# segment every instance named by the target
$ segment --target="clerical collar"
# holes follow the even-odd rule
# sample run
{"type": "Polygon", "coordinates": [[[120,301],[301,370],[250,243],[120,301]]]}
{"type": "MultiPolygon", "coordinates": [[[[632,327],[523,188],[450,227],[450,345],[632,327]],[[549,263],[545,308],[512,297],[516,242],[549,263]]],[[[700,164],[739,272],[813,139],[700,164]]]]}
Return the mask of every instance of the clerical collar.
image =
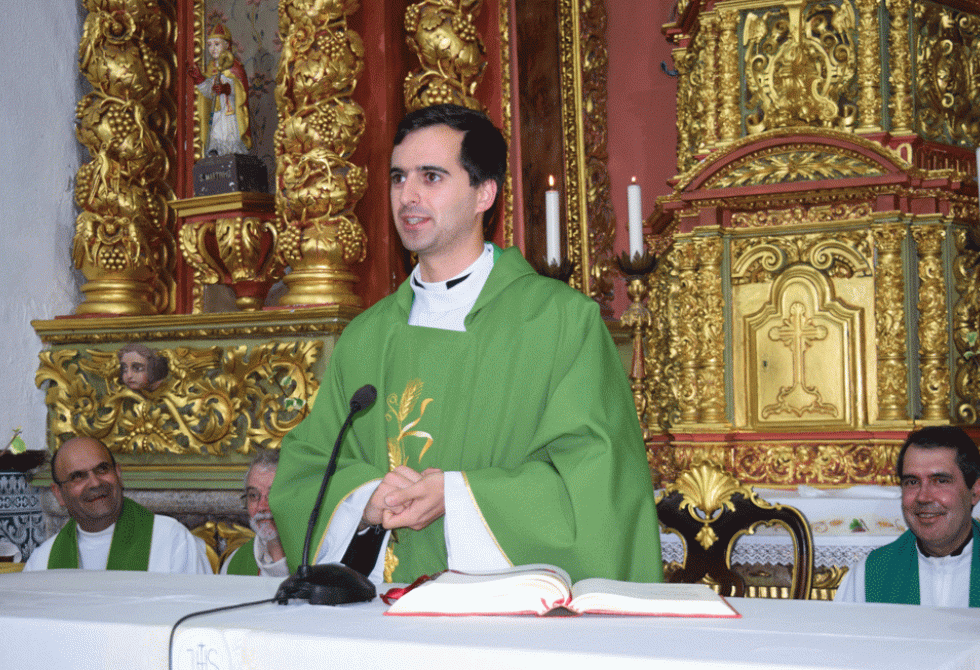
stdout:
{"type": "MultiPolygon", "coordinates": [[[[471,273],[466,273],[465,275],[451,279],[445,282],[445,289],[448,290],[453,288],[469,278],[471,273]]],[[[427,288],[426,283],[424,283],[417,277],[413,271],[412,280],[414,286],[424,290],[427,288]]],[[[438,286],[439,282],[434,283],[438,286]]]]}
{"type": "Polygon", "coordinates": [[[941,557],[935,556],[926,551],[921,541],[917,536],[916,538],[916,543],[920,553],[929,558],[941,558],[957,556],[961,555],[965,549],[969,544],[973,537],[972,528],[971,532],[961,544],[958,548],[946,556],[941,557]]]}
{"type": "Polygon", "coordinates": [[[465,319],[474,305],[493,267],[493,245],[485,243],[483,253],[468,267],[454,277],[446,281],[432,282],[422,282],[420,266],[416,266],[412,274],[410,285],[414,293],[414,298],[408,321],[409,325],[465,332],[465,319]]]}

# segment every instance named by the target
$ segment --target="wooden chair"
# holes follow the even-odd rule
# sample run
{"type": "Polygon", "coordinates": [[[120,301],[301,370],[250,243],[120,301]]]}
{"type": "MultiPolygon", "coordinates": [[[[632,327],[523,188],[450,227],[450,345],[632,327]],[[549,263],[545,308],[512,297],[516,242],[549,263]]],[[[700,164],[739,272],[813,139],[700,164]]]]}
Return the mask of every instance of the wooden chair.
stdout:
{"type": "Polygon", "coordinates": [[[207,521],[191,530],[194,535],[202,539],[206,545],[207,555],[213,571],[217,574],[225,560],[238,548],[255,535],[251,529],[235,523],[207,521]]]}
{"type": "Polygon", "coordinates": [[[703,582],[711,584],[723,595],[748,596],[745,579],[732,568],[731,557],[736,540],[744,534],[753,534],[757,526],[777,524],[786,528],[793,538],[795,554],[791,580],[790,598],[809,599],[811,587],[813,560],[812,535],[807,522],[800,512],[792,507],[769,503],[759,498],[755,492],[715,464],[704,462],[683,472],[657,496],[657,509],[659,520],[664,530],[677,534],[686,546],[683,564],[672,563],[665,571],[666,581],[689,583],[703,582]]]}

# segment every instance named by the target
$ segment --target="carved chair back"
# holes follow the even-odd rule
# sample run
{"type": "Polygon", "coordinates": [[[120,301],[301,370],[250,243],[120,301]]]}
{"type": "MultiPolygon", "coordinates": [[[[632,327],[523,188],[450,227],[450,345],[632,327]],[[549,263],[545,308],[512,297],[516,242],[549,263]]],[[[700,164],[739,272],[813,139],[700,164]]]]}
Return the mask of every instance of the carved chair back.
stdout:
{"type": "Polygon", "coordinates": [[[746,534],[753,534],[759,525],[779,525],[787,529],[793,539],[794,547],[790,598],[809,599],[812,579],[813,557],[812,536],[808,523],[796,508],[767,502],[758,497],[752,488],[744,485],[716,464],[704,462],[684,471],[657,496],[657,510],[660,523],[664,530],[678,535],[686,546],[683,564],[672,563],[665,569],[665,579],[670,582],[694,583],[703,581],[713,585],[721,594],[740,597],[747,595],[745,579],[732,567],[731,556],[737,539],[746,534]]]}

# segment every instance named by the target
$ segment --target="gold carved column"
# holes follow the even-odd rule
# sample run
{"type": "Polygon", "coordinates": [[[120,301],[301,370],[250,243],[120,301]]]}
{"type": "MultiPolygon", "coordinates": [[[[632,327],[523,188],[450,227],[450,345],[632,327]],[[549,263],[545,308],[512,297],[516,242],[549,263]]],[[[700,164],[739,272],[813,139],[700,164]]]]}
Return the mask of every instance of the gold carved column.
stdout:
{"type": "Polygon", "coordinates": [[[878,257],[877,271],[875,277],[875,307],[878,360],[877,370],[879,417],[882,421],[903,421],[907,419],[908,396],[907,391],[908,369],[906,362],[906,316],[904,308],[904,294],[905,286],[902,259],[902,252],[906,236],[906,226],[902,224],[886,224],[873,229],[878,257]]]}
{"type": "Polygon", "coordinates": [[[863,133],[881,131],[881,65],[879,52],[878,10],[880,0],[857,0],[855,4],[858,11],[858,40],[859,44],[858,63],[860,87],[858,110],[859,114],[857,131],[863,133]]]}
{"type": "Polygon", "coordinates": [[[679,419],[681,424],[695,424],[699,419],[698,402],[698,358],[700,335],[698,325],[702,317],[697,286],[698,248],[693,240],[678,241],[676,249],[671,258],[676,268],[677,275],[676,282],[677,288],[676,301],[672,307],[676,312],[676,333],[675,348],[678,373],[677,388],[677,397],[679,408],[679,419]]]}
{"type": "Polygon", "coordinates": [[[720,72],[718,91],[721,97],[720,124],[720,140],[733,140],[739,136],[741,131],[739,101],[741,88],[738,62],[730,55],[738,52],[738,44],[737,31],[739,23],[739,13],[732,10],[725,10],[720,12],[718,49],[721,54],[729,54],[721,59],[718,65],[720,72]]]}
{"type": "Polygon", "coordinates": [[[277,254],[292,271],[284,277],[287,290],[278,303],[283,306],[330,304],[348,308],[360,306],[360,300],[352,290],[357,277],[348,267],[365,259],[367,238],[352,209],[363,196],[367,186],[367,171],[349,161],[366,126],[362,109],[351,97],[363,64],[363,46],[359,34],[348,29],[347,18],[358,6],[346,0],[328,0],[312,3],[301,0],[280,0],[279,24],[282,47],[275,91],[279,120],[275,138],[277,194],[276,209],[283,228],[277,240],[277,254]]]}
{"type": "Polygon", "coordinates": [[[912,130],[912,98],[910,85],[912,65],[908,36],[909,32],[909,12],[912,0],[885,0],[891,19],[888,48],[890,59],[890,71],[889,81],[891,88],[890,110],[893,132],[899,135],[910,134],[912,130]]]}
{"type": "Polygon", "coordinates": [[[724,298],[722,292],[722,245],[720,236],[700,238],[693,244],[700,262],[696,279],[702,302],[702,313],[698,321],[698,341],[699,345],[698,366],[698,422],[703,425],[720,427],[725,421],[726,400],[725,395],[725,374],[724,357],[725,341],[724,298]]]}
{"type": "Polygon", "coordinates": [[[918,305],[919,315],[919,347],[921,383],[922,418],[927,421],[949,421],[949,394],[950,390],[948,361],[949,347],[947,335],[946,302],[947,294],[943,272],[942,253],[945,234],[941,227],[932,225],[913,228],[912,233],[917,244],[918,256],[918,273],[920,284],[918,305]]]}
{"type": "Polygon", "coordinates": [[[80,69],[93,89],[76,106],[78,140],[87,148],[92,159],[78,170],[74,199],[82,211],[77,218],[71,257],[88,282],[81,287],[86,299],[76,310],[76,314],[145,315],[172,311],[174,247],[167,201],[171,198],[170,169],[174,154],[172,142],[176,114],[174,101],[168,89],[174,74],[174,49],[175,21],[173,3],[154,0],[132,0],[122,12],[114,0],[85,0],[87,12],[79,48],[80,69]]]}

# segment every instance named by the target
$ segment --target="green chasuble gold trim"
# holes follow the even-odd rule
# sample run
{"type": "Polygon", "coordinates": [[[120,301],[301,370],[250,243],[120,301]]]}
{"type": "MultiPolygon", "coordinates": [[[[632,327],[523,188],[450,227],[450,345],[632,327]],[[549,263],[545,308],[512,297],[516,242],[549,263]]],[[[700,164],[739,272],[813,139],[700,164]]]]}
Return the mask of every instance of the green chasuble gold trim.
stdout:
{"type": "Polygon", "coordinates": [[[251,538],[237,550],[229,560],[227,574],[244,575],[259,575],[260,571],[255,558],[254,543],[256,538],[251,538]]]}
{"type": "MultiPolygon", "coordinates": [[[[871,602],[918,605],[920,601],[918,558],[915,536],[911,531],[907,531],[895,541],[871,552],[866,561],[865,584],[865,596],[867,602],[871,602]]],[[[972,523],[972,556],[970,576],[969,607],[980,607],[980,522],[973,518],[972,523]]]]}
{"type": "MultiPolygon", "coordinates": [[[[154,519],[152,513],[144,507],[124,496],[122,511],[115,525],[106,566],[106,570],[123,570],[144,571],[148,569],[154,519]]],[[[65,568],[78,569],[79,563],[76,523],[74,519],[70,519],[58,534],[52,546],[48,564],[49,569],[65,568]]]]}
{"type": "MultiPolygon", "coordinates": [[[[461,332],[407,325],[414,295],[408,282],[353,320],[338,341],[310,415],[283,439],[280,460],[270,499],[291,572],[299,565],[310,510],[316,497],[333,439],[346,416],[352,392],[369,382],[378,389],[378,402],[358,415],[345,437],[314,533],[318,545],[340,503],[356,489],[403,463],[420,473],[428,468],[462,473],[477,510],[501,551],[512,564],[547,563],[565,568],[574,580],[597,577],[646,582],[662,581],[659,531],[648,464],[631,390],[621,359],[594,300],[560,282],[537,275],[515,247],[501,252],[461,332]]],[[[390,580],[406,583],[448,567],[443,517],[420,531],[401,528],[387,549],[390,580]]]]}

